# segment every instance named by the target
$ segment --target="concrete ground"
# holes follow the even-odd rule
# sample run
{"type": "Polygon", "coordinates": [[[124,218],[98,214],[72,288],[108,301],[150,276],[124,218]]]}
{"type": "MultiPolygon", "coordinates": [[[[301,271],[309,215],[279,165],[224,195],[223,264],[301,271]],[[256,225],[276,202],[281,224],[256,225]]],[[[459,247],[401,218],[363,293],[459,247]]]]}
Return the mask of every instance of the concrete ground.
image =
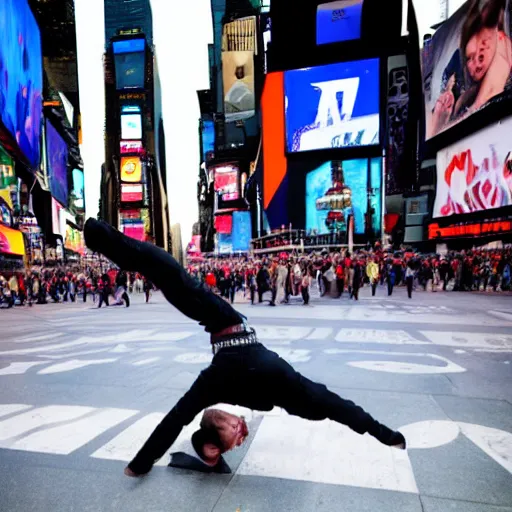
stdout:
{"type": "MultiPolygon", "coordinates": [[[[234,473],[230,475],[210,475],[168,468],[169,456],[165,456],[147,477],[133,480],[123,475],[123,469],[161,418],[176,402],[211,359],[208,339],[201,329],[174,310],[156,293],[149,304],[134,295],[131,307],[92,308],[92,303],[45,305],[0,311],[0,511],[198,511],[261,512],[265,511],[436,512],[512,512],[512,298],[508,296],[462,293],[416,293],[411,301],[400,288],[389,299],[382,287],[373,299],[365,288],[358,303],[346,299],[314,299],[308,308],[299,303],[275,307],[242,305],[238,306],[256,328],[261,340],[311,379],[321,381],[337,393],[360,404],[381,421],[401,430],[408,438],[408,451],[403,452],[384,447],[367,435],[361,436],[331,421],[307,422],[276,409],[267,414],[227,407],[245,413],[251,433],[246,445],[225,456],[234,473]]],[[[179,438],[172,451],[176,451],[197,425],[197,420],[179,438]]]]}

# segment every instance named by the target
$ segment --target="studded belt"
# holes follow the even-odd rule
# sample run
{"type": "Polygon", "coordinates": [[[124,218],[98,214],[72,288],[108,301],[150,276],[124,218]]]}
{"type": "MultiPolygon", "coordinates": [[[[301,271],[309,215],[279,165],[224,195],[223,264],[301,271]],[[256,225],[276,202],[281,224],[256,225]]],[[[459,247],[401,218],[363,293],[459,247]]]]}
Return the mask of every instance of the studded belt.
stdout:
{"type": "Polygon", "coordinates": [[[212,339],[212,351],[215,356],[221,349],[231,347],[238,347],[250,345],[254,345],[259,343],[254,329],[250,328],[246,332],[233,336],[233,335],[220,338],[212,339]]]}

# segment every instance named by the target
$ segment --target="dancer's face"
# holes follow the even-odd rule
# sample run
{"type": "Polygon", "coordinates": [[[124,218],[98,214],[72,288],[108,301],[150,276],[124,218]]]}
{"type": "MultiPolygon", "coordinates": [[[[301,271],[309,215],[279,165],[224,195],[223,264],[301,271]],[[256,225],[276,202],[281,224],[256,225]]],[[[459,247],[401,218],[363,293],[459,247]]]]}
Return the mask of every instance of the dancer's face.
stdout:
{"type": "Polygon", "coordinates": [[[213,425],[216,428],[223,445],[225,452],[229,451],[234,448],[242,445],[248,435],[248,428],[244,418],[219,410],[210,410],[204,414],[210,414],[210,418],[213,425]]]}

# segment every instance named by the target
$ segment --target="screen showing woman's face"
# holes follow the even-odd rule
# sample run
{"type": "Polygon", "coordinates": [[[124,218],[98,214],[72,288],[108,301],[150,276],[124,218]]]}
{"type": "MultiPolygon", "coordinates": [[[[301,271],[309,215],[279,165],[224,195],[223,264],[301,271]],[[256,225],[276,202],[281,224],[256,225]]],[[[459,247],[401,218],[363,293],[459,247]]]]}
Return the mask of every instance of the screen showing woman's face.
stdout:
{"type": "Polygon", "coordinates": [[[470,39],[466,47],[466,66],[471,77],[474,81],[479,82],[484,78],[493,60],[496,53],[497,43],[497,34],[496,29],[490,28],[483,28],[470,39]]]}

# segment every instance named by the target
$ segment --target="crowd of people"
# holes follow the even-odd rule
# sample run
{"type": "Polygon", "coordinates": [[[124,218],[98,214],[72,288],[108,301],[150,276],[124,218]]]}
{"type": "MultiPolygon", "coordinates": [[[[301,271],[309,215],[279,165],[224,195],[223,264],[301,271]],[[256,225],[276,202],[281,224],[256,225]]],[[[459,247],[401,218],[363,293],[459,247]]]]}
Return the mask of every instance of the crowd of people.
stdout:
{"type": "MultiPolygon", "coordinates": [[[[324,251],[308,254],[281,253],[275,256],[211,258],[189,263],[187,269],[189,273],[232,303],[239,300],[246,300],[253,304],[268,301],[271,306],[290,302],[295,297],[305,305],[309,305],[312,287],[319,296],[342,297],[359,300],[359,289],[367,285],[375,296],[379,285],[386,285],[387,295],[391,296],[396,285],[406,287],[410,299],[414,290],[437,291],[490,291],[499,292],[512,290],[512,249],[488,250],[472,250],[443,254],[421,254],[410,251],[386,252],[378,245],[373,249],[351,253],[346,250],[334,252],[324,251]]],[[[0,274],[0,308],[26,305],[83,301],[89,298],[100,308],[104,305],[130,305],[130,293],[144,293],[147,303],[155,286],[140,274],[121,271],[112,266],[107,271],[98,265],[83,269],[76,267],[32,268],[24,273],[0,274]]]]}
{"type": "Polygon", "coordinates": [[[111,304],[110,297],[114,300],[113,304],[130,306],[130,300],[129,293],[144,293],[148,303],[153,286],[151,282],[139,274],[121,271],[112,266],[107,271],[100,267],[90,267],[83,269],[76,267],[69,266],[49,268],[34,267],[24,273],[15,272],[0,274],[0,308],[38,304],[74,302],[80,300],[87,303],[88,296],[100,309],[104,303],[107,307],[111,304]]]}
{"type": "Polygon", "coordinates": [[[410,299],[415,288],[427,291],[511,291],[512,249],[488,250],[470,250],[443,254],[421,254],[410,251],[386,252],[377,245],[374,249],[358,251],[352,254],[347,251],[312,253],[308,255],[283,253],[259,258],[243,257],[212,258],[190,264],[187,271],[233,303],[238,292],[249,299],[252,304],[263,302],[263,295],[270,291],[270,306],[289,302],[291,297],[301,297],[304,305],[309,304],[311,285],[317,287],[321,296],[327,295],[337,297],[345,296],[358,301],[360,288],[367,285],[371,288],[372,296],[376,294],[378,284],[387,285],[387,295],[392,296],[395,286],[406,286],[410,299]]]}

